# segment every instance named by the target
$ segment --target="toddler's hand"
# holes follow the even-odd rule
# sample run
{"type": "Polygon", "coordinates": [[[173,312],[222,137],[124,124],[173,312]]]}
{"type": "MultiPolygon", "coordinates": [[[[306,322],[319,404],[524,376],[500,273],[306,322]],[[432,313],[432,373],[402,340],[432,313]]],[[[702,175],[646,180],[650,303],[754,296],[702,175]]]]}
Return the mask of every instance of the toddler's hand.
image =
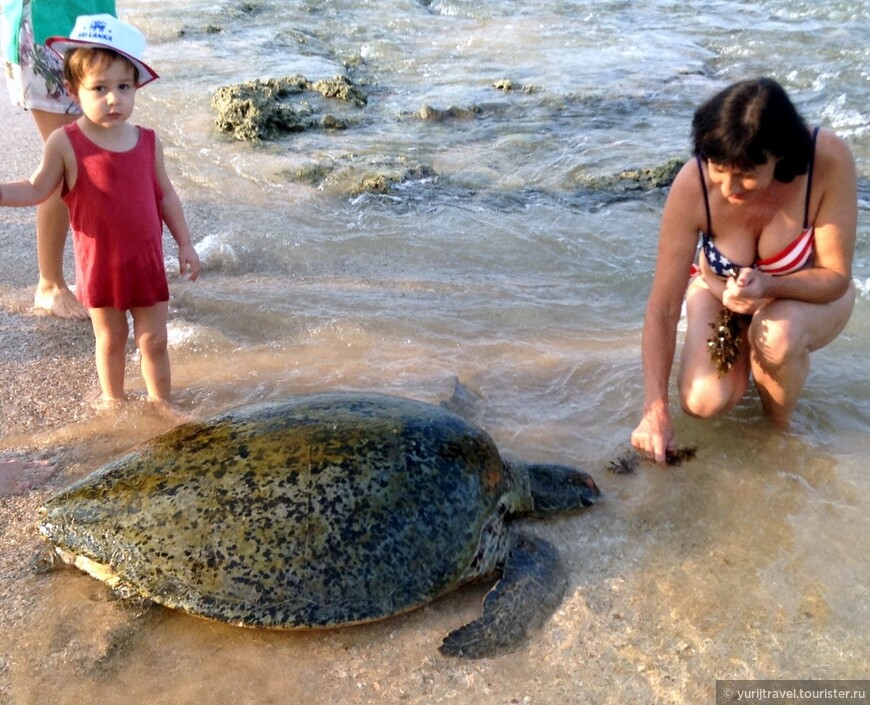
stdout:
{"type": "Polygon", "coordinates": [[[201,269],[201,265],[199,257],[192,245],[186,245],[179,248],[178,254],[180,267],[180,273],[183,275],[187,274],[190,281],[195,281],[199,276],[201,269]]]}

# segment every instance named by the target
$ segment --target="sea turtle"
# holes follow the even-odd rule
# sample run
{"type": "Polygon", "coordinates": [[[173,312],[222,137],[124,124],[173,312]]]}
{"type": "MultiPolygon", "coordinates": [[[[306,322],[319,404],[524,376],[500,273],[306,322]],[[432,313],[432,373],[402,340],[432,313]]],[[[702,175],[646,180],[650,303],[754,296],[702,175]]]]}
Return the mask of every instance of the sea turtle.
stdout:
{"type": "Polygon", "coordinates": [[[568,466],[504,462],[488,434],[445,407],[388,395],[337,392],[307,395],[242,407],[206,420],[179,426],[98,470],[48,500],[41,512],[39,531],[65,560],[112,585],[172,608],[235,625],[274,628],[324,628],[376,620],[416,608],[469,581],[501,571],[501,579],[485,599],[483,617],[447,635],[440,649],[445,654],[479,658],[508,651],[522,643],[530,626],[542,623],[560,603],[567,582],[555,551],[546,541],[510,529],[509,519],[519,515],[555,512],[593,505],[600,492],[588,474],[568,466]]]}

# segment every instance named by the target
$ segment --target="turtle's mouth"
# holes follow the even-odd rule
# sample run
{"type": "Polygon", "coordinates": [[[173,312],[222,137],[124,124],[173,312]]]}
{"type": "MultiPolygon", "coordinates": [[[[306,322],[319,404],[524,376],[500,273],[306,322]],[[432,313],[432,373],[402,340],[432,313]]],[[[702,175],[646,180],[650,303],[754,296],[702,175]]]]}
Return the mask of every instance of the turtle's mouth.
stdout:
{"type": "Polygon", "coordinates": [[[568,511],[594,505],[602,493],[590,475],[583,471],[572,466],[553,464],[530,463],[526,465],[534,507],[533,511],[538,514],[568,511]]]}
{"type": "Polygon", "coordinates": [[[568,480],[569,484],[575,484],[580,486],[580,501],[584,507],[589,507],[594,505],[602,493],[594,481],[592,477],[582,472],[579,472],[575,475],[570,476],[568,480]]]}

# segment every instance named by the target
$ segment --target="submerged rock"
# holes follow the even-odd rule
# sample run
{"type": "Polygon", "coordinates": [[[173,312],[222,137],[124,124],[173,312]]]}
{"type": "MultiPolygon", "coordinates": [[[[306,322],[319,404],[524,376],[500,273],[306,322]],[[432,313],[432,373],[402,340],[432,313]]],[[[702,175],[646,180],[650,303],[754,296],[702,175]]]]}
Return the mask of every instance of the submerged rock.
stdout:
{"type": "Polygon", "coordinates": [[[500,90],[506,93],[514,91],[518,91],[526,93],[532,93],[537,92],[538,88],[535,86],[530,86],[519,84],[515,84],[511,79],[503,78],[493,82],[492,87],[498,90],[500,90]]]}
{"type": "Polygon", "coordinates": [[[317,91],[326,98],[334,98],[346,101],[360,107],[364,107],[367,103],[367,96],[358,88],[346,76],[337,76],[331,79],[321,80],[309,85],[312,89],[317,91]]]}
{"type": "Polygon", "coordinates": [[[312,83],[302,75],[276,79],[258,79],[239,84],[219,88],[213,95],[211,105],[218,112],[214,123],[219,131],[230,135],[237,140],[254,142],[275,139],[285,134],[314,128],[329,129],[345,129],[349,123],[348,118],[325,111],[326,105],[318,105],[316,93],[329,101],[341,101],[357,108],[365,106],[367,102],[365,94],[346,77],[341,76],[312,83]]]}
{"type": "Polygon", "coordinates": [[[344,169],[334,172],[327,180],[333,187],[342,190],[346,190],[352,195],[359,195],[365,193],[375,193],[380,194],[389,193],[395,185],[432,177],[436,174],[429,165],[401,157],[382,157],[361,165],[356,164],[344,169]]]}
{"type": "Polygon", "coordinates": [[[426,121],[440,122],[453,119],[472,120],[481,112],[479,108],[475,106],[467,108],[462,108],[455,106],[451,106],[445,109],[438,108],[425,103],[415,115],[420,119],[426,121]]]}
{"type": "Polygon", "coordinates": [[[317,162],[302,165],[295,169],[283,171],[281,176],[293,182],[302,183],[333,193],[350,196],[357,196],[365,193],[384,194],[389,193],[395,185],[435,177],[435,172],[429,165],[402,157],[381,156],[368,158],[361,162],[353,154],[342,157],[333,157],[317,162]]]}
{"type": "Polygon", "coordinates": [[[657,167],[627,170],[611,176],[596,176],[582,175],[577,178],[581,185],[591,189],[598,190],[629,191],[642,190],[646,191],[670,186],[679,171],[685,162],[683,158],[673,158],[657,167]]]}

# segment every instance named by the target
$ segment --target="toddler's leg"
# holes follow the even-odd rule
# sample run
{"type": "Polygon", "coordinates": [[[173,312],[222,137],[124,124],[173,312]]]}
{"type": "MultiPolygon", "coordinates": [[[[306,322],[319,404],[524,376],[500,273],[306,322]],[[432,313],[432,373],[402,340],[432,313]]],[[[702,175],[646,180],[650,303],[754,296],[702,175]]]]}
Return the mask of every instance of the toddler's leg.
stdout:
{"type": "Polygon", "coordinates": [[[96,340],[96,364],[104,401],[122,400],[124,396],[124,379],[126,346],[129,330],[125,311],[107,307],[88,309],[96,340]]]}
{"type": "Polygon", "coordinates": [[[134,337],[141,354],[141,369],[149,397],[152,401],[169,402],[171,393],[171,376],[169,356],[167,346],[167,333],[166,326],[168,314],[168,302],[161,302],[153,306],[131,309],[134,325],[134,337]]]}

